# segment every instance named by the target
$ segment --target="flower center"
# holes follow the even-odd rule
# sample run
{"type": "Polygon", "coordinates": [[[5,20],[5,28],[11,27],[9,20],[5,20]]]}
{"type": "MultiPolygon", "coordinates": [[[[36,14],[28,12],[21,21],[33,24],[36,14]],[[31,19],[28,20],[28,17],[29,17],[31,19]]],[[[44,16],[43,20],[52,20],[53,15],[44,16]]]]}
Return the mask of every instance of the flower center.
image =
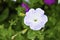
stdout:
{"type": "Polygon", "coordinates": [[[35,19],[34,22],[37,22],[37,19],[35,19]]]}

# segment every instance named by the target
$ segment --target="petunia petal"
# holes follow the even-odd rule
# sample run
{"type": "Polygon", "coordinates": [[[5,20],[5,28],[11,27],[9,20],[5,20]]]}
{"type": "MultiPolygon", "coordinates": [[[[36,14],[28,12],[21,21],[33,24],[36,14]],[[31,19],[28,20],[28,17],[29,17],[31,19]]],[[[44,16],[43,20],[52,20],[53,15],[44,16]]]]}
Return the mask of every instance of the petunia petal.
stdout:
{"type": "Polygon", "coordinates": [[[48,20],[47,16],[45,15],[43,15],[42,18],[42,23],[45,25],[48,20]]]}
{"type": "Polygon", "coordinates": [[[29,17],[25,17],[24,19],[24,23],[28,26],[29,26],[30,22],[28,18],[29,17]]]}
{"type": "Polygon", "coordinates": [[[26,12],[26,17],[28,15],[32,15],[35,11],[33,8],[28,11],[30,12],[26,12]]]}
{"type": "Polygon", "coordinates": [[[41,8],[37,8],[36,11],[36,13],[40,13],[41,16],[42,14],[43,16],[44,12],[41,8]]]}
{"type": "Polygon", "coordinates": [[[24,17],[24,22],[27,26],[31,25],[29,24],[32,23],[32,19],[33,21],[32,17],[29,16],[27,17],[28,16],[24,17]]]}
{"type": "Polygon", "coordinates": [[[29,26],[31,27],[30,28],[33,30],[40,30],[43,26],[44,28],[44,25],[38,24],[33,24],[29,26]]]}

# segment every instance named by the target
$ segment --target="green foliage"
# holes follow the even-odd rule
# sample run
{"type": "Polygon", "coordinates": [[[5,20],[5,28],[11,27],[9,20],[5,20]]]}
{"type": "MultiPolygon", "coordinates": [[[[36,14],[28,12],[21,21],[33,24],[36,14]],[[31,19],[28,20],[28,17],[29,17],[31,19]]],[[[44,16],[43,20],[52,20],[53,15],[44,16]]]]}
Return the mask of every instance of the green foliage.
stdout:
{"type": "Polygon", "coordinates": [[[8,16],[9,12],[9,9],[7,8],[1,13],[0,18],[0,22],[4,21],[8,16]]]}
{"type": "Polygon", "coordinates": [[[11,28],[10,26],[8,29],[4,29],[4,25],[2,25],[4,24],[0,25],[0,33],[1,37],[0,35],[1,38],[0,39],[3,40],[10,40],[12,35],[14,34],[14,32],[11,28]]]}
{"type": "Polygon", "coordinates": [[[29,30],[27,34],[27,36],[28,38],[33,40],[37,38],[40,40],[44,40],[44,36],[43,31],[37,31],[29,30]]]}
{"type": "Polygon", "coordinates": [[[18,34],[15,38],[15,40],[25,40],[23,36],[20,34],[18,34]]]}
{"type": "Polygon", "coordinates": [[[32,8],[37,8],[42,7],[43,4],[44,6],[43,0],[36,0],[38,1],[34,0],[33,1],[31,0],[30,1],[29,6],[32,8]],[[38,3],[38,4],[37,5],[37,3],[38,3]]]}
{"type": "Polygon", "coordinates": [[[29,30],[27,34],[27,37],[30,39],[34,39],[36,37],[36,33],[34,31],[30,30],[29,30]]]}

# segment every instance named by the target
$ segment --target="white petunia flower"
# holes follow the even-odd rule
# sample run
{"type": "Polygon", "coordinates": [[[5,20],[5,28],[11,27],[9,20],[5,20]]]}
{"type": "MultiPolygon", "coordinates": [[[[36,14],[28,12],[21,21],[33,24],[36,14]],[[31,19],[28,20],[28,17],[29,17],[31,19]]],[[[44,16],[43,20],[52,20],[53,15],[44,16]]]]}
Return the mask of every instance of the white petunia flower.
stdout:
{"type": "Polygon", "coordinates": [[[43,27],[44,27],[46,23],[48,20],[47,16],[45,14],[44,16],[44,11],[40,8],[35,9],[37,10],[31,9],[27,12],[26,11],[26,15],[24,19],[24,23],[28,26],[31,26],[29,27],[33,30],[39,30],[43,27]]]}
{"type": "Polygon", "coordinates": [[[11,0],[14,1],[16,2],[16,0],[11,0]]]}
{"type": "Polygon", "coordinates": [[[60,4],[60,0],[58,0],[58,4],[60,4]]]}

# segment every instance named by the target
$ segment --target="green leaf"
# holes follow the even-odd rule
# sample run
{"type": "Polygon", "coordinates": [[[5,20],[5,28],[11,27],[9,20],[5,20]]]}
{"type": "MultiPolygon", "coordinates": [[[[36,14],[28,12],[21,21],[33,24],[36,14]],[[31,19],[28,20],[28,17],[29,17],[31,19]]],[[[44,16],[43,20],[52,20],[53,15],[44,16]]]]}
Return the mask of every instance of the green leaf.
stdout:
{"type": "Polygon", "coordinates": [[[0,16],[0,22],[4,21],[8,16],[9,12],[8,8],[6,8],[2,13],[0,16]]]}
{"type": "Polygon", "coordinates": [[[43,3],[44,5],[43,0],[36,0],[38,1],[34,0],[28,0],[30,1],[29,6],[29,7],[34,8],[38,8],[42,7],[43,3]],[[38,4],[37,5],[37,3],[38,3],[38,4]]]}
{"type": "MultiPolygon", "coordinates": [[[[5,40],[6,39],[6,40],[10,40],[12,35],[14,34],[14,32],[11,28],[10,26],[8,29],[3,28],[5,27],[3,26],[4,27],[0,29],[0,36],[1,34],[0,38],[1,37],[5,40]],[[5,38],[5,39],[4,39],[4,38],[5,38]]],[[[1,27],[2,27],[2,26],[1,25],[1,27]]]]}
{"type": "Polygon", "coordinates": [[[59,31],[60,31],[60,21],[57,21],[55,28],[56,29],[59,31]]]}
{"type": "Polygon", "coordinates": [[[43,0],[39,0],[39,2],[42,6],[44,4],[43,0]]]}
{"type": "Polygon", "coordinates": [[[17,0],[18,3],[21,3],[23,1],[21,0],[17,0]]]}
{"type": "Polygon", "coordinates": [[[49,17],[49,20],[54,26],[56,22],[56,17],[55,19],[52,15],[52,17],[49,17]]]}
{"type": "Polygon", "coordinates": [[[36,35],[37,35],[33,30],[29,30],[27,34],[27,38],[30,39],[35,39],[36,35]]]}
{"type": "Polygon", "coordinates": [[[23,29],[22,25],[23,27],[22,23],[23,17],[19,17],[16,23],[16,25],[12,25],[12,29],[15,31],[19,31],[23,30],[23,29]]]}
{"type": "Polygon", "coordinates": [[[30,39],[34,40],[34,38],[35,40],[37,36],[37,39],[42,40],[44,40],[44,35],[42,31],[39,31],[29,30],[27,34],[27,38],[30,39]]]}
{"type": "Polygon", "coordinates": [[[18,34],[15,38],[14,40],[25,40],[25,38],[20,34],[18,34]]]}
{"type": "Polygon", "coordinates": [[[31,2],[32,4],[38,2],[40,0],[35,1],[37,0],[30,0],[30,4],[31,2]]]}
{"type": "Polygon", "coordinates": [[[18,14],[23,13],[25,9],[20,6],[19,5],[16,9],[18,13],[18,14]]]}
{"type": "Polygon", "coordinates": [[[42,34],[38,35],[39,40],[44,40],[44,36],[45,35],[42,34]]]}

